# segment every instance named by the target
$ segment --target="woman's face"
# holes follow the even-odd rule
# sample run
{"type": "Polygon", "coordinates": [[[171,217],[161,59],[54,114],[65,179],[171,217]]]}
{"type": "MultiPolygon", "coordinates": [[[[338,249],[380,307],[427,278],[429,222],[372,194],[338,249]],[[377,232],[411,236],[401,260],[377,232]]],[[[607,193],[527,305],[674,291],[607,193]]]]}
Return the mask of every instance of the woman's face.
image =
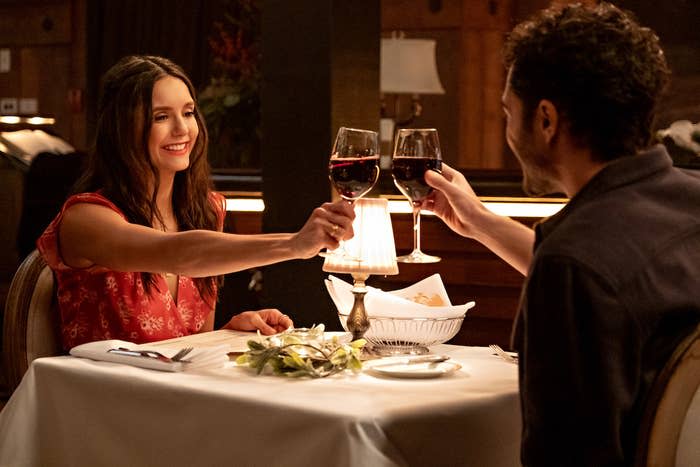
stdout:
{"type": "Polygon", "coordinates": [[[185,83],[181,80],[172,76],[166,76],[155,82],[152,95],[152,123],[148,143],[151,160],[160,173],[161,177],[174,175],[174,173],[189,168],[189,157],[198,135],[199,130],[195,117],[195,104],[185,83]]]}

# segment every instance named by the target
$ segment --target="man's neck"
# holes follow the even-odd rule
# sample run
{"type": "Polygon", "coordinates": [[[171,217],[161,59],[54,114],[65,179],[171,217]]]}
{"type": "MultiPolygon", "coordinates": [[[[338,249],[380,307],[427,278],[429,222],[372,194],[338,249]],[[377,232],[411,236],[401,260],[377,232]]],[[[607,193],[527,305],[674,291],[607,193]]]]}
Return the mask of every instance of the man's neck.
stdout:
{"type": "Polygon", "coordinates": [[[577,146],[568,141],[564,141],[557,150],[558,154],[556,168],[558,175],[558,181],[564,193],[570,198],[580,191],[582,187],[588,183],[595,175],[607,165],[607,162],[601,162],[594,157],[590,148],[577,146]]]}

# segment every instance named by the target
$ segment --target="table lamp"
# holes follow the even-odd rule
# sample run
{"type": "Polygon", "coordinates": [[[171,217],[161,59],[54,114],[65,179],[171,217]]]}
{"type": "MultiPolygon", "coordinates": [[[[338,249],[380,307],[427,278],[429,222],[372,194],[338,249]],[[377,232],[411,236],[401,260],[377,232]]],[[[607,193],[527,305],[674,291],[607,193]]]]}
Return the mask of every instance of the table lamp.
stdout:
{"type": "Polygon", "coordinates": [[[394,33],[391,38],[381,39],[380,56],[380,90],[382,97],[382,109],[383,117],[389,117],[384,99],[385,94],[395,94],[393,118],[397,126],[406,126],[422,113],[419,94],[444,94],[445,91],[440,81],[436,61],[436,41],[432,39],[407,39],[403,35],[394,33]],[[411,109],[407,116],[401,118],[399,106],[401,94],[411,94],[411,109]]]}
{"type": "Polygon", "coordinates": [[[367,291],[365,283],[370,274],[393,275],[398,274],[398,270],[393,233],[387,200],[382,198],[362,198],[354,202],[354,208],[356,216],[353,223],[354,237],[343,243],[347,256],[329,255],[325,258],[322,271],[349,274],[353,277],[353,288],[354,302],[346,322],[347,330],[353,334],[353,340],[360,339],[369,328],[370,324],[364,304],[364,297],[367,291]]]}

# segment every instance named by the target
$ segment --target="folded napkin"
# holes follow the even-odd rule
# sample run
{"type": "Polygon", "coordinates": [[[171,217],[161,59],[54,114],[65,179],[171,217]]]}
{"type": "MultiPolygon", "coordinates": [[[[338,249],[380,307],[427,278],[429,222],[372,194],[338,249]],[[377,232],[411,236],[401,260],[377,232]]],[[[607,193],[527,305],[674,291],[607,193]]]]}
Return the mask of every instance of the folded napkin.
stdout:
{"type": "MultiPolygon", "coordinates": [[[[463,317],[469,309],[476,305],[473,301],[460,305],[452,306],[439,273],[431,276],[403,289],[386,292],[374,287],[367,287],[368,291],[364,300],[365,306],[368,316],[373,317],[418,318],[448,318],[463,317]]],[[[341,315],[348,315],[353,306],[354,298],[352,291],[352,285],[330,274],[325,283],[328,292],[341,315]]]]}
{"type": "Polygon", "coordinates": [[[192,370],[204,367],[215,368],[223,366],[228,360],[227,353],[230,349],[228,345],[223,345],[208,347],[195,348],[183,358],[187,362],[169,362],[145,356],[133,356],[110,352],[108,350],[121,348],[131,350],[150,350],[155,351],[167,357],[173,357],[181,348],[167,347],[151,344],[138,345],[130,342],[119,340],[102,340],[79,345],[70,349],[70,354],[76,357],[88,358],[95,360],[119,363],[140,367],[164,371],[176,372],[192,370]]]}

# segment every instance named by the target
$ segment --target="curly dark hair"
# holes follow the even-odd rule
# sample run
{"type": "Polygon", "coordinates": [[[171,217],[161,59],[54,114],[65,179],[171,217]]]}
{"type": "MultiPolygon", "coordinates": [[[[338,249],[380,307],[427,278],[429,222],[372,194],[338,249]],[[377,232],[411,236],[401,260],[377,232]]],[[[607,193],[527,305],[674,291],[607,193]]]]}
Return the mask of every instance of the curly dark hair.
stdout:
{"type": "Polygon", "coordinates": [[[634,154],[650,144],[657,105],[669,80],[670,72],[657,36],[652,30],[640,26],[631,15],[608,3],[603,2],[594,8],[577,5],[549,8],[515,27],[506,40],[504,51],[505,66],[511,69],[510,80],[511,90],[524,102],[525,118],[530,119],[540,99],[550,100],[556,107],[577,143],[590,147],[595,157],[604,161],[634,154]]]}
{"type": "MultiPolygon", "coordinates": [[[[100,99],[98,104],[97,125],[94,145],[89,155],[87,169],[74,188],[75,192],[100,191],[122,210],[129,222],[151,227],[156,219],[164,223],[156,204],[159,178],[149,155],[148,142],[152,121],[152,94],[155,83],[163,77],[172,76],[182,80],[188,88],[192,99],[196,101],[195,89],[185,73],[178,65],[163,57],[143,55],[125,56],[109,69],[102,78],[100,99]]],[[[204,229],[217,230],[217,217],[210,195],[212,189],[207,153],[208,137],[204,120],[196,109],[195,118],[200,131],[191,152],[189,167],[175,175],[173,191],[173,209],[180,230],[204,229]]],[[[210,277],[193,279],[202,297],[214,304],[217,278],[210,277]]],[[[143,271],[142,277],[145,288],[148,292],[154,283],[153,275],[143,271]]]]}

